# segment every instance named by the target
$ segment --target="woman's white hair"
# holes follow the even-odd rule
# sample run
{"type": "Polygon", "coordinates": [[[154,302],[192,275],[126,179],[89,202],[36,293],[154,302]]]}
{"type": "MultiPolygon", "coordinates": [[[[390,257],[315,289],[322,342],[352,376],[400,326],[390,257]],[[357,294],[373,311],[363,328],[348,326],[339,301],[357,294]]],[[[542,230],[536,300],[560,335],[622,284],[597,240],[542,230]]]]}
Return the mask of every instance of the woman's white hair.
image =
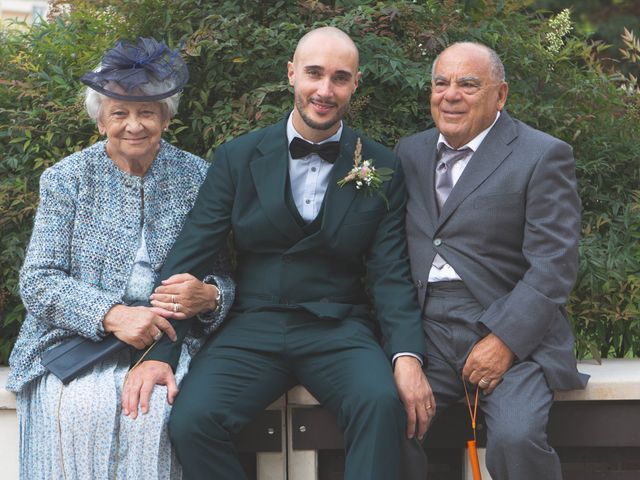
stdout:
{"type": "MultiPolygon", "coordinates": [[[[86,86],[84,96],[84,102],[86,110],[90,118],[96,122],[98,121],[102,113],[102,104],[104,99],[109,97],[86,86]]],[[[141,85],[138,89],[145,95],[154,95],[171,90],[175,87],[175,81],[169,79],[161,82],[151,82],[141,85]]],[[[163,114],[167,119],[171,119],[178,111],[181,91],[171,96],[157,101],[161,106],[163,114]]],[[[100,68],[98,66],[97,72],[100,68]]]]}

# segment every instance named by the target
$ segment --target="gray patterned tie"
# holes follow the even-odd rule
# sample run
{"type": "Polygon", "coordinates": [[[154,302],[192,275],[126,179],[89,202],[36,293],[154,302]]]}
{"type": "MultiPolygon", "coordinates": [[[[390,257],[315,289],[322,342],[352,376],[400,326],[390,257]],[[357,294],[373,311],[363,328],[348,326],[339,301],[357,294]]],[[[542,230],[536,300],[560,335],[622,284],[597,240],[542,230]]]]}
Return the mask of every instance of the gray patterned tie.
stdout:
{"type": "MultiPolygon", "coordinates": [[[[459,150],[455,150],[449,147],[445,144],[441,144],[440,149],[440,158],[436,167],[435,182],[436,197],[438,206],[438,213],[440,213],[453,187],[453,181],[451,171],[454,164],[472,154],[472,149],[468,147],[459,150]]],[[[446,263],[444,259],[437,253],[432,263],[436,268],[441,269],[446,263]]]]}

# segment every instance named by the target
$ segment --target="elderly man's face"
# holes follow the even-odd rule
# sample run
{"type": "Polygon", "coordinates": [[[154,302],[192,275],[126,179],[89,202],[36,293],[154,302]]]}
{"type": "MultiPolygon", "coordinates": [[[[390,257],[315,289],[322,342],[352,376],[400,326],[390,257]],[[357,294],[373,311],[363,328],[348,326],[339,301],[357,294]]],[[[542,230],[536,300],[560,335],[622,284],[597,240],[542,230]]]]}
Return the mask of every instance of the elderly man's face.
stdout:
{"type": "Polygon", "coordinates": [[[165,117],[161,104],[157,102],[130,102],[105,97],[102,101],[102,109],[98,123],[99,131],[107,137],[107,151],[112,160],[117,163],[122,162],[128,163],[137,162],[149,164],[153,161],[159,149],[161,135],[164,128],[168,125],[168,121],[165,117]]]}
{"type": "Polygon", "coordinates": [[[290,83],[294,88],[295,106],[293,121],[296,130],[308,140],[317,142],[325,139],[334,134],[339,127],[339,122],[347,111],[351,96],[356,90],[359,78],[357,53],[353,45],[338,37],[320,34],[311,38],[297,49],[294,61],[288,63],[288,76],[290,83]]]}
{"type": "Polygon", "coordinates": [[[438,59],[432,80],[431,113],[437,127],[454,149],[463,146],[492,124],[498,111],[502,110],[506,101],[508,90],[506,83],[492,77],[489,53],[477,45],[455,45],[445,50],[438,59]]]}

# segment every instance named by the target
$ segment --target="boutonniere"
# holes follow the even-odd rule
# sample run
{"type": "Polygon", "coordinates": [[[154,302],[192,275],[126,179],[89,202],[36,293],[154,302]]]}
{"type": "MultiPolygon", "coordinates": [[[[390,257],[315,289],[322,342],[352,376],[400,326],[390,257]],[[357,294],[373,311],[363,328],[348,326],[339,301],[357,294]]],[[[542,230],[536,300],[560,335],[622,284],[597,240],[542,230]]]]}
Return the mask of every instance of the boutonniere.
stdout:
{"type": "Polygon", "coordinates": [[[362,161],[362,142],[358,136],[354,154],[354,166],[343,179],[336,183],[341,187],[349,183],[354,183],[357,190],[362,190],[365,196],[370,196],[375,193],[381,196],[388,206],[388,201],[385,195],[380,189],[383,184],[391,179],[393,173],[393,169],[383,167],[377,169],[373,164],[373,160],[369,159],[362,161]]]}

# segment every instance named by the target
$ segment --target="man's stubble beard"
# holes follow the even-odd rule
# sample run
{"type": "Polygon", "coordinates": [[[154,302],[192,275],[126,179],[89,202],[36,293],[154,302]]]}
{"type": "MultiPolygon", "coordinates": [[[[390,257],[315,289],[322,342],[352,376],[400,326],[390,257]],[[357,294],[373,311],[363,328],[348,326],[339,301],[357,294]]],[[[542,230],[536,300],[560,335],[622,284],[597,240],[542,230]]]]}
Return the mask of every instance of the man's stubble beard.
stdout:
{"type": "Polygon", "coordinates": [[[313,129],[323,131],[329,130],[345,116],[349,108],[349,103],[347,103],[340,108],[336,110],[336,114],[335,117],[324,122],[317,122],[313,120],[305,113],[304,108],[305,105],[303,100],[298,96],[296,96],[295,103],[298,113],[306,125],[313,129]]]}

